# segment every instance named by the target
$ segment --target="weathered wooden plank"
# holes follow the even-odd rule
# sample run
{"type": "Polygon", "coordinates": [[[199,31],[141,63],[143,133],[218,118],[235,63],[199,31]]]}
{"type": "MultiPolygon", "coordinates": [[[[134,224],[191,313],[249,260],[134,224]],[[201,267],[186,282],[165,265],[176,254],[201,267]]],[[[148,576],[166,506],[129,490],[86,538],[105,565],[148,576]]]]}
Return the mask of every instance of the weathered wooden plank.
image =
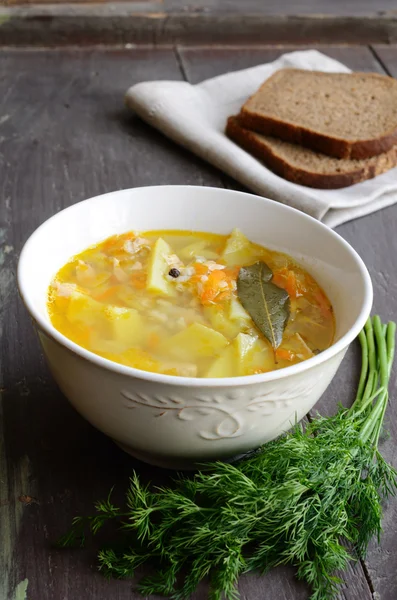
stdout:
{"type": "MultiPolygon", "coordinates": [[[[117,482],[116,497],[120,498],[133,468],[159,484],[168,474],[136,463],[81,419],[60,395],[43,362],[27,314],[17,299],[13,278],[19,249],[29,233],[43,220],[58,210],[85,197],[116,188],[157,183],[193,183],[205,185],[221,185],[221,179],[213,169],[173,145],[139,121],[124,114],[121,105],[124,90],[134,81],[162,77],[177,79],[181,76],[170,51],[150,52],[141,50],[130,52],[4,52],[0,58],[2,190],[5,203],[0,206],[0,223],[3,228],[2,313],[1,384],[2,388],[1,485],[0,527],[3,541],[0,552],[0,571],[7,571],[7,579],[0,582],[0,598],[10,600],[27,585],[27,599],[53,600],[57,598],[138,598],[129,581],[107,581],[95,570],[93,546],[84,551],[62,552],[51,547],[59,534],[66,530],[73,515],[90,513],[94,500],[104,496],[113,484],[117,482]]],[[[262,589],[264,581],[245,577],[240,587],[243,596],[276,600],[305,600],[308,595],[307,587],[294,581],[291,571],[280,569],[266,579],[266,594],[262,589]]],[[[204,588],[196,597],[205,596],[204,588]]]]}
{"type": "Polygon", "coordinates": [[[326,0],[300,0],[299,4],[292,0],[286,0],[282,4],[277,0],[268,0],[264,3],[260,0],[223,0],[164,0],[164,8],[169,12],[191,11],[196,13],[205,11],[211,14],[218,13],[231,14],[244,14],[256,12],[266,15],[312,15],[361,16],[376,16],[383,13],[395,13],[395,0],[382,0],[375,4],[370,0],[360,0],[360,4],[353,0],[334,0],[330,2],[326,0]]]}
{"type": "MultiPolygon", "coordinates": [[[[337,230],[359,253],[369,269],[374,287],[374,301],[373,314],[379,314],[383,320],[396,319],[397,313],[397,283],[395,275],[397,271],[397,259],[394,246],[397,223],[397,207],[393,206],[367,217],[339,226],[337,230]]],[[[395,600],[397,596],[396,554],[397,550],[397,503],[393,499],[385,509],[383,524],[384,531],[379,545],[373,541],[365,563],[374,590],[382,600],[395,600]]],[[[337,376],[331,385],[319,407],[321,411],[324,406],[335,407],[338,401],[350,404],[353,399],[353,392],[358,380],[359,352],[356,344],[349,352],[337,376]]],[[[386,427],[389,433],[389,439],[382,444],[382,453],[397,468],[397,393],[396,370],[395,368],[390,388],[390,403],[387,414],[386,427]]],[[[389,74],[397,76],[397,48],[376,47],[376,52],[389,74]]],[[[377,71],[382,72],[380,64],[377,71]]]]}
{"type": "MultiPolygon", "coordinates": [[[[282,5],[276,0],[268,0],[265,4],[260,0],[247,0],[243,3],[239,0],[179,0],[120,0],[127,2],[142,14],[149,13],[155,10],[160,10],[168,14],[185,12],[196,13],[205,12],[211,14],[234,14],[238,15],[257,12],[266,15],[314,15],[359,16],[374,17],[385,13],[393,14],[395,7],[394,0],[382,0],[375,4],[370,0],[361,1],[359,5],[353,0],[335,0],[331,3],[326,0],[308,0],[300,1],[298,6],[294,0],[286,0],[282,5]]],[[[3,5],[32,4],[50,3],[50,0],[3,0],[3,5]]],[[[51,0],[52,4],[87,3],[87,0],[51,0]]],[[[110,2],[113,0],[99,0],[103,2],[110,2]]]]}
{"type": "MultiPolygon", "coordinates": [[[[44,4],[57,6],[58,5],[72,4],[76,5],[81,4],[107,4],[112,2],[114,0],[95,0],[95,2],[89,2],[86,0],[12,0],[3,0],[2,3],[5,6],[29,5],[44,4]]],[[[163,0],[119,0],[119,2],[127,3],[132,6],[135,12],[146,14],[151,14],[157,12],[163,8],[163,0]]]]}
{"type": "Polygon", "coordinates": [[[397,78],[397,45],[392,45],[388,46],[382,45],[374,45],[373,49],[376,55],[381,62],[385,70],[390,75],[397,78]]]}
{"type": "MultiPolygon", "coordinates": [[[[29,581],[27,598],[48,600],[56,598],[138,598],[131,591],[131,582],[106,582],[95,570],[92,551],[63,554],[50,548],[50,544],[67,526],[72,514],[89,512],[93,500],[102,496],[117,480],[119,496],[134,465],[145,475],[158,481],[168,475],[136,464],[78,417],[57,392],[41,360],[28,318],[16,298],[13,282],[17,254],[27,234],[52,213],[84,197],[119,187],[159,183],[196,183],[206,185],[222,185],[222,177],[212,168],[173,145],[139,121],[126,115],[121,106],[122,95],[130,83],[149,78],[181,78],[171,51],[134,51],[105,52],[3,52],[0,58],[0,166],[3,202],[0,206],[0,226],[5,231],[2,246],[4,266],[1,271],[0,302],[3,327],[0,385],[4,389],[0,425],[5,431],[0,457],[1,479],[7,481],[7,493],[0,498],[1,532],[12,530],[8,539],[16,541],[1,557],[15,563],[9,583],[10,592],[27,577],[29,581]],[[16,499],[22,494],[34,496],[40,504],[26,505],[16,499]]],[[[240,586],[243,596],[268,600],[304,600],[309,595],[304,586],[297,586],[288,569],[270,574],[266,579],[245,578],[240,586]]],[[[357,564],[354,568],[357,582],[350,573],[341,597],[347,600],[368,599],[368,587],[357,564]]],[[[377,215],[388,214],[388,221],[380,227],[382,239],[376,247],[387,276],[395,266],[385,247],[383,234],[393,230],[392,208],[377,215]]],[[[340,372],[332,400],[351,389],[352,378],[349,370],[340,372]]],[[[222,66],[218,56],[218,73],[247,65],[232,53],[228,64],[226,55],[222,66]]],[[[351,223],[353,243],[362,244],[360,223],[374,219],[374,216],[351,223]]],[[[213,61],[207,55],[208,71],[202,68],[203,78],[215,75],[211,70],[213,61]]],[[[357,48],[355,60],[373,70],[357,48]]],[[[186,71],[193,78],[200,61],[192,68],[183,60],[186,71]]],[[[367,238],[365,248],[369,263],[374,260],[367,238]]],[[[256,57],[254,64],[270,59],[256,57]]],[[[202,589],[197,598],[205,597],[202,589]]]]}
{"type": "MultiPolygon", "coordinates": [[[[354,245],[370,269],[375,291],[374,304],[374,312],[380,314],[385,319],[397,319],[397,258],[394,246],[397,223],[397,210],[395,206],[367,218],[338,228],[339,232],[354,245]]],[[[380,545],[372,544],[366,563],[375,590],[382,600],[395,600],[397,596],[397,503],[394,498],[386,509],[383,526],[384,530],[380,545]]],[[[394,369],[394,377],[391,384],[390,395],[390,404],[387,416],[386,428],[390,436],[382,445],[382,451],[389,461],[397,468],[397,369],[394,369]]],[[[388,74],[397,77],[397,46],[376,46],[374,50],[388,74]]]]}
{"type": "MultiPolygon", "coordinates": [[[[181,45],[178,49],[186,75],[191,83],[195,84],[205,79],[219,75],[229,71],[233,71],[251,67],[260,64],[273,61],[286,52],[291,52],[304,49],[295,45],[286,45],[282,48],[271,46],[243,48],[212,48],[188,47],[181,45]]],[[[340,46],[316,45],[315,49],[340,61],[355,70],[370,71],[375,71],[379,69],[379,65],[370,50],[363,46],[353,46],[348,48],[340,46]]]]}
{"type": "Polygon", "coordinates": [[[304,45],[310,43],[389,43],[397,40],[397,17],[387,2],[383,11],[366,1],[361,9],[355,2],[344,3],[340,0],[334,12],[332,8],[335,3],[322,1],[320,5],[306,3],[301,10],[290,1],[285,10],[272,1],[267,9],[267,3],[251,1],[247,7],[245,3],[234,3],[223,6],[206,0],[203,4],[173,5],[159,4],[158,10],[153,2],[86,3],[58,4],[26,4],[0,7],[0,44],[9,45],[116,44],[130,43],[135,44],[231,44],[294,43],[304,45]]]}
{"type": "Polygon", "coordinates": [[[0,408],[0,600],[14,599],[15,587],[28,578],[28,600],[44,600],[90,598],[131,599],[131,582],[108,582],[95,571],[92,550],[85,553],[61,553],[50,548],[58,535],[68,527],[73,514],[89,512],[95,499],[105,495],[115,482],[122,492],[135,463],[76,414],[57,390],[43,362],[30,320],[17,295],[15,273],[18,254],[28,235],[44,220],[59,210],[86,197],[125,187],[170,183],[185,183],[220,186],[221,182],[218,172],[170,142],[123,109],[123,95],[129,85],[144,79],[180,79],[180,72],[172,50],[136,50],[132,51],[84,51],[60,52],[4,51],[0,53],[0,184],[1,188],[0,219],[0,312],[1,330],[0,385],[2,393],[0,408]],[[38,500],[29,505],[17,499],[23,494],[38,500]]]}
{"type": "MultiPolygon", "coordinates": [[[[368,217],[341,226],[336,229],[359,253],[369,269],[374,287],[374,299],[373,314],[379,314],[383,320],[396,319],[397,311],[397,284],[395,276],[397,269],[396,251],[393,247],[397,222],[397,211],[395,205],[368,217]]],[[[395,497],[384,510],[383,531],[380,543],[373,542],[365,562],[374,590],[382,600],[395,600],[397,596],[396,556],[397,548],[397,505],[395,497]]],[[[337,376],[326,393],[323,401],[318,405],[321,412],[326,404],[329,410],[335,410],[337,403],[351,404],[353,397],[353,390],[357,387],[359,364],[359,351],[358,344],[354,344],[345,359],[337,376]]],[[[389,438],[381,444],[381,452],[397,468],[397,394],[396,369],[394,369],[390,389],[390,402],[386,418],[386,429],[389,433],[389,438]]]]}
{"type": "MultiPolygon", "coordinates": [[[[296,49],[292,47],[286,48],[217,49],[213,48],[187,48],[183,47],[178,49],[184,71],[189,81],[196,83],[204,79],[229,71],[251,67],[255,65],[274,60],[284,52],[296,49]]],[[[359,360],[358,350],[355,346],[350,353],[332,384],[331,388],[324,396],[318,407],[323,412],[333,413],[339,400],[351,399],[356,382],[354,367],[357,367],[359,360]]],[[[354,70],[371,71],[381,71],[381,68],[369,49],[365,47],[330,47],[322,46],[320,50],[345,64],[354,70]]],[[[360,598],[369,600],[373,598],[370,585],[367,581],[362,565],[358,562],[350,565],[345,577],[345,583],[339,597],[345,600],[352,600],[360,598]]],[[[228,178],[228,185],[235,189],[242,189],[238,183],[228,178]]],[[[367,262],[370,267],[375,257],[367,256],[367,262]]],[[[371,223],[371,217],[359,221],[359,223],[371,223]]],[[[349,232],[349,226],[355,228],[356,221],[347,225],[345,229],[349,232]]],[[[384,311],[380,311],[384,318],[389,317],[384,311]]],[[[380,256],[385,253],[386,249],[382,248],[380,256]]]]}
{"type": "MultiPolygon", "coordinates": [[[[374,303],[374,312],[380,314],[383,320],[396,318],[397,310],[397,287],[395,276],[397,269],[396,251],[393,247],[397,222],[397,211],[395,206],[343,225],[337,229],[358,251],[368,266],[374,285],[375,294],[374,303]]],[[[382,600],[394,600],[397,596],[396,557],[396,527],[397,507],[395,502],[391,502],[385,513],[384,522],[384,533],[379,547],[375,542],[372,546],[366,564],[373,588],[382,600]]],[[[213,76],[226,70],[226,64],[231,65],[231,69],[248,67],[266,60],[273,60],[279,51],[272,49],[263,54],[255,50],[236,51],[229,62],[223,52],[182,49],[181,55],[186,72],[196,81],[208,76],[213,76]],[[204,65],[208,65],[206,74],[204,65]]],[[[331,413],[335,411],[338,402],[351,404],[358,379],[359,361],[359,348],[354,344],[345,359],[336,377],[317,407],[323,413],[331,413]]],[[[342,48],[321,48],[325,53],[340,60],[355,70],[383,72],[381,66],[366,48],[342,48]]],[[[397,463],[397,419],[395,398],[396,394],[396,384],[394,379],[391,388],[392,401],[388,413],[388,426],[391,438],[382,446],[382,450],[395,467],[397,463]]],[[[374,49],[391,75],[397,75],[397,47],[378,47],[374,49]]],[[[348,588],[353,598],[359,597],[359,592],[353,588],[348,588]]]]}
{"type": "MultiPolygon", "coordinates": [[[[33,0],[3,0],[2,4],[5,6],[32,5],[40,4],[53,5],[61,5],[70,4],[74,5],[83,4],[94,4],[94,2],[87,2],[87,0],[39,0],[41,1],[33,0]]],[[[162,0],[119,0],[119,2],[127,3],[134,8],[136,12],[147,14],[151,14],[162,9],[162,0]]],[[[114,0],[95,0],[95,4],[106,4],[111,2],[114,0]]]]}

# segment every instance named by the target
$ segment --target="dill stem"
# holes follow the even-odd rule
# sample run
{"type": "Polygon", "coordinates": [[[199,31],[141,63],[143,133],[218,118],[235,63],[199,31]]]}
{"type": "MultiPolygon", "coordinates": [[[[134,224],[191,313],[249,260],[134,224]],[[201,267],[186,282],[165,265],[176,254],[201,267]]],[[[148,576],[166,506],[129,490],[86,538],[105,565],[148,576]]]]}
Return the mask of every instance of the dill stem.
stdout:
{"type": "Polygon", "coordinates": [[[377,429],[382,414],[385,406],[387,403],[387,394],[383,393],[382,396],[375,405],[369,414],[362,427],[360,433],[360,438],[364,444],[370,440],[377,429]]]}
{"type": "Polygon", "coordinates": [[[354,416],[355,418],[367,410],[368,406],[382,393],[385,391],[385,388],[381,387],[371,396],[363,403],[361,404],[359,409],[354,411],[354,416]]]}
{"type": "Polygon", "coordinates": [[[363,329],[358,335],[362,351],[362,366],[357,394],[354,402],[350,410],[353,412],[363,404],[367,405],[368,399],[373,396],[376,389],[377,378],[376,351],[371,318],[368,319],[363,329]]]}
{"type": "Polygon", "coordinates": [[[371,385],[368,386],[368,393],[369,395],[373,394],[377,387],[379,377],[378,364],[378,358],[376,350],[375,339],[374,335],[373,322],[371,318],[369,318],[365,326],[367,336],[369,356],[369,372],[371,376],[371,385]]]}
{"type": "Polygon", "coordinates": [[[353,407],[360,403],[361,403],[366,382],[368,371],[368,346],[366,336],[363,329],[361,330],[358,337],[361,345],[361,354],[362,364],[360,378],[357,392],[353,407]]]}
{"type": "Polygon", "coordinates": [[[375,448],[377,448],[386,410],[388,399],[388,394],[387,387],[389,382],[394,355],[395,347],[395,339],[396,323],[390,322],[387,326],[385,337],[384,332],[379,317],[374,317],[374,324],[376,340],[379,345],[380,377],[381,383],[385,381],[386,391],[383,400],[383,408],[378,420],[377,426],[374,431],[373,436],[373,444],[375,448]]]}
{"type": "Polygon", "coordinates": [[[366,323],[363,329],[358,336],[361,344],[362,352],[362,367],[357,395],[355,400],[351,408],[351,412],[353,412],[362,404],[367,404],[368,398],[372,396],[376,389],[378,379],[377,375],[376,354],[372,324],[371,318],[369,318],[366,323]]]}
{"type": "Polygon", "coordinates": [[[374,330],[376,343],[378,352],[376,353],[379,358],[379,376],[380,386],[387,389],[388,382],[389,376],[387,349],[386,342],[384,335],[382,331],[382,325],[379,316],[374,316],[373,321],[374,330]]]}
{"type": "MultiPolygon", "coordinates": [[[[382,392],[373,396],[373,400],[377,395],[378,400],[370,412],[360,432],[360,437],[364,443],[370,441],[374,448],[377,448],[388,401],[388,386],[391,369],[391,365],[394,357],[395,339],[395,325],[392,321],[385,330],[378,316],[375,316],[372,321],[372,328],[366,326],[367,340],[371,346],[371,336],[374,343],[373,348],[372,365],[378,363],[375,376],[376,385],[380,384],[382,392]]],[[[366,398],[362,405],[369,406],[369,399],[366,398]]]]}
{"type": "Polygon", "coordinates": [[[387,352],[388,372],[390,378],[390,375],[394,358],[395,349],[395,345],[396,323],[392,321],[387,324],[386,339],[387,352]]]}
{"type": "Polygon", "coordinates": [[[382,426],[384,421],[385,414],[388,401],[388,392],[385,393],[383,400],[382,409],[379,416],[376,426],[372,434],[371,438],[371,442],[375,450],[376,449],[377,449],[379,441],[380,434],[382,430],[382,426]]]}

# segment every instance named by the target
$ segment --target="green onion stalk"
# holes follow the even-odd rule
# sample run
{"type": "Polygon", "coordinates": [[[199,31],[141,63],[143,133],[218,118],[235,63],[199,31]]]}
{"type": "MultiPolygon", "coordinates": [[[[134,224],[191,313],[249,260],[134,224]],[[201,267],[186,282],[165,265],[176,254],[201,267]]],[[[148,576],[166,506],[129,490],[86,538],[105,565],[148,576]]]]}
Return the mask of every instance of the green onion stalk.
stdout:
{"type": "Polygon", "coordinates": [[[209,598],[233,600],[238,597],[238,581],[241,574],[253,571],[264,573],[279,565],[292,565],[298,577],[311,585],[313,600],[329,600],[336,597],[342,580],[340,576],[350,560],[364,557],[370,540],[381,535],[382,499],[396,493],[397,473],[383,458],[378,448],[388,401],[388,387],[394,355],[396,325],[392,322],[384,325],[376,315],[367,322],[359,337],[362,354],[362,368],[356,397],[351,409],[340,406],[336,415],[329,417],[316,416],[305,427],[299,425],[236,464],[214,463],[210,469],[191,476],[181,476],[171,487],[159,488],[143,485],[136,473],[132,475],[124,507],[114,506],[110,497],[96,504],[96,513],[89,517],[75,517],[71,531],[60,541],[63,546],[83,541],[86,528],[95,534],[108,520],[118,523],[112,543],[98,552],[100,570],[110,577],[133,577],[137,567],[146,564],[146,575],[139,583],[143,595],[159,594],[178,600],[188,599],[202,580],[209,581],[209,598]]]}

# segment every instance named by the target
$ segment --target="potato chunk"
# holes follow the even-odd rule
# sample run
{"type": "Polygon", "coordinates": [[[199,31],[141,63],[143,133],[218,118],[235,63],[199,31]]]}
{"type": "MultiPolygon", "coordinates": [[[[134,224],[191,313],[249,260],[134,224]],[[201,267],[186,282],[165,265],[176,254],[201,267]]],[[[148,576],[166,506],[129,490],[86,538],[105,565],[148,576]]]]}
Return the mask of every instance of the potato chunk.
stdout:
{"type": "Polygon", "coordinates": [[[190,326],[174,335],[161,345],[161,351],[170,354],[174,357],[187,362],[194,362],[199,359],[205,357],[209,357],[218,354],[222,349],[228,345],[228,340],[220,333],[208,327],[198,323],[193,323],[190,326]]]}
{"type": "Polygon", "coordinates": [[[235,337],[238,333],[240,329],[237,323],[228,318],[224,311],[218,306],[214,305],[204,307],[204,313],[205,317],[209,320],[213,328],[219,331],[224,335],[231,339],[235,337]]]}
{"type": "Polygon", "coordinates": [[[175,294],[175,290],[171,283],[167,281],[166,276],[169,270],[169,266],[166,257],[173,254],[171,247],[160,237],[155,243],[151,252],[149,261],[147,283],[146,287],[148,291],[168,296],[172,296],[175,294]]]}
{"type": "Polygon", "coordinates": [[[208,259],[218,259],[218,254],[206,248],[210,245],[210,241],[201,240],[190,244],[177,252],[180,258],[188,261],[192,260],[195,256],[201,256],[208,259]]]}
{"type": "Polygon", "coordinates": [[[228,345],[222,352],[219,357],[214,360],[207,371],[204,376],[209,378],[212,377],[216,378],[227,377],[232,377],[237,374],[235,373],[236,355],[235,349],[232,345],[228,345]]]}
{"type": "MultiPolygon", "coordinates": [[[[231,377],[241,375],[246,375],[252,369],[253,363],[253,352],[257,342],[256,338],[247,334],[239,333],[230,345],[223,349],[220,355],[214,360],[205,374],[205,377],[231,377]]],[[[258,353],[260,351],[258,346],[258,353]]]]}
{"type": "Polygon", "coordinates": [[[247,238],[240,230],[236,228],[232,232],[227,241],[223,253],[222,257],[228,266],[242,265],[254,262],[257,255],[255,248],[247,238]]]}
{"type": "Polygon", "coordinates": [[[235,350],[236,361],[235,372],[236,375],[248,375],[253,368],[253,356],[254,350],[257,345],[257,339],[250,335],[243,333],[239,333],[233,342],[235,350]]]}
{"type": "Polygon", "coordinates": [[[117,342],[128,347],[141,342],[142,340],[144,326],[143,325],[143,319],[136,309],[131,308],[112,306],[107,306],[105,309],[105,315],[109,322],[109,329],[111,334],[111,338],[117,342]]]}
{"type": "Polygon", "coordinates": [[[239,333],[233,342],[236,349],[237,354],[237,358],[239,361],[243,361],[249,353],[254,347],[256,343],[257,339],[250,335],[243,333],[239,333]]]}
{"type": "Polygon", "coordinates": [[[98,323],[98,321],[103,321],[104,317],[104,305],[85,294],[74,290],[70,295],[68,305],[66,312],[67,319],[72,323],[83,323],[86,325],[94,325],[98,323]]]}
{"type": "Polygon", "coordinates": [[[230,304],[229,317],[232,321],[243,322],[252,326],[252,320],[250,316],[240,303],[236,298],[232,298],[230,304]]]}

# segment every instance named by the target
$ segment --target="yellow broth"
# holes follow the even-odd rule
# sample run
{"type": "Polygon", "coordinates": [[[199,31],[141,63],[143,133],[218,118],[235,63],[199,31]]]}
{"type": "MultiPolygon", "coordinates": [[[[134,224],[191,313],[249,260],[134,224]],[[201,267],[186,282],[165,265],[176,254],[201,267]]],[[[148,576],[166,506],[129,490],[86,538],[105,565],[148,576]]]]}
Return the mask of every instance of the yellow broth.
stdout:
{"type": "Polygon", "coordinates": [[[298,363],[329,347],[334,337],[334,320],[332,307],[325,293],[311,276],[289,256],[251,243],[237,228],[228,236],[198,232],[166,231],[131,232],[113,236],[73,257],[57,274],[49,288],[48,307],[52,325],[65,336],[91,352],[121,364],[152,372],[189,377],[228,377],[263,373],[298,363]],[[236,282],[240,267],[249,265],[263,260],[273,272],[273,283],[287,291],[290,298],[290,315],[281,344],[275,352],[238,301],[236,282]]]}

